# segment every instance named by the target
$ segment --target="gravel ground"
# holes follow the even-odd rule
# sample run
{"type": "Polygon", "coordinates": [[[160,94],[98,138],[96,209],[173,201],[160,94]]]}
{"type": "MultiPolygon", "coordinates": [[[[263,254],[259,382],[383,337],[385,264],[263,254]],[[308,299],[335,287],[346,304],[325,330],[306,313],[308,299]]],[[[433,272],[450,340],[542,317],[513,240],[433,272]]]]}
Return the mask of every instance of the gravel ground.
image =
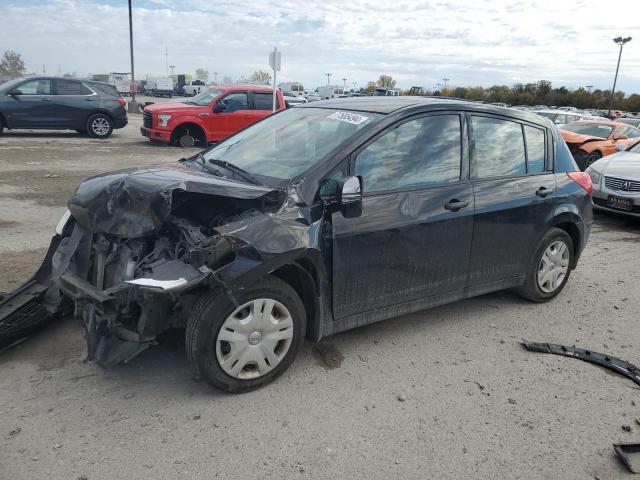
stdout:
{"type": "MultiPolygon", "coordinates": [[[[108,370],[82,362],[85,351],[82,326],[72,318],[60,320],[24,343],[0,355],[0,478],[103,479],[252,478],[377,479],[401,478],[476,479],[617,479],[631,477],[613,455],[612,442],[640,440],[640,400],[636,384],[604,369],[573,359],[527,352],[518,344],[521,338],[570,344],[610,353],[640,365],[638,318],[640,302],[637,286],[640,268],[640,222],[598,214],[589,246],[562,295],[546,305],[531,304],[508,292],[488,295],[339,334],[314,347],[306,344],[292,368],[277,382],[258,391],[238,396],[224,394],[194,380],[184,351],[182,331],[171,332],[129,364],[108,370]]],[[[140,115],[130,115],[130,125],[101,142],[72,133],[7,133],[0,138],[0,290],[11,290],[27,278],[37,267],[69,194],[83,177],[116,168],[177,159],[187,151],[154,145],[139,136],[140,115]]]]}

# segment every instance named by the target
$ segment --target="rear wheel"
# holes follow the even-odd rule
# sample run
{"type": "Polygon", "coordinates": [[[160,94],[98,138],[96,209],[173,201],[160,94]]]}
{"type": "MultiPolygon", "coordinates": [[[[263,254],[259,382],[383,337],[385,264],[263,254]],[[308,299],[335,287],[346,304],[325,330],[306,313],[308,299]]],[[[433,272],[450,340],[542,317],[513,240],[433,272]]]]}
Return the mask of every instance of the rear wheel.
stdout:
{"type": "Polygon", "coordinates": [[[553,227],[544,237],[540,243],[534,257],[534,261],[531,266],[524,285],[518,289],[518,293],[529,300],[536,302],[546,302],[561,292],[569,278],[573,261],[574,249],[571,237],[563,230],[553,227]]]}
{"type": "Polygon", "coordinates": [[[188,356],[195,370],[213,386],[232,393],[241,393],[256,389],[280,376],[292,363],[303,342],[306,325],[305,311],[301,300],[293,288],[279,278],[269,276],[235,296],[233,304],[226,294],[219,292],[203,297],[197,305],[187,323],[186,346],[188,356]]]}
{"type": "Polygon", "coordinates": [[[87,121],[87,126],[86,130],[91,137],[98,138],[106,138],[110,136],[113,130],[113,123],[110,117],[105,114],[101,113],[98,113],[91,115],[87,121]]]}

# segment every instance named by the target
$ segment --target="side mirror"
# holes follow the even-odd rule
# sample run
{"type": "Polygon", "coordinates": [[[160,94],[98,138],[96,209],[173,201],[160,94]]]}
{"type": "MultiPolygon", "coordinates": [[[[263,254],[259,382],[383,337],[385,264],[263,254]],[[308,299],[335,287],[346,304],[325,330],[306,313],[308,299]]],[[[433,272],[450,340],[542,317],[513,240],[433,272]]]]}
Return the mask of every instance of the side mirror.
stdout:
{"type": "Polygon", "coordinates": [[[24,94],[23,93],[20,89],[15,89],[8,92],[8,95],[14,97],[20,95],[24,94]]]}
{"type": "Polygon", "coordinates": [[[215,106],[213,111],[215,112],[213,113],[220,113],[226,111],[227,107],[224,103],[218,102],[215,106]]]}
{"type": "Polygon", "coordinates": [[[354,218],[360,216],[362,213],[362,180],[360,176],[353,176],[351,177],[344,178],[339,181],[337,191],[337,199],[338,205],[342,214],[345,218],[354,218]]]}
{"type": "Polygon", "coordinates": [[[618,143],[615,144],[615,147],[616,151],[623,151],[627,149],[628,147],[628,145],[627,144],[618,142],[618,143]]]}

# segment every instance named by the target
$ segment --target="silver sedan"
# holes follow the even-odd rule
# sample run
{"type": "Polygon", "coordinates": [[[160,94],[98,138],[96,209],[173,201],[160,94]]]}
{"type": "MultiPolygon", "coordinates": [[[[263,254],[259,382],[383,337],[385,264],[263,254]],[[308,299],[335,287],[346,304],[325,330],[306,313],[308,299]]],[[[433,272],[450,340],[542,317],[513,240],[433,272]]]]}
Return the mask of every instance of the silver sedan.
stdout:
{"type": "Polygon", "coordinates": [[[613,155],[607,156],[593,163],[586,171],[590,175],[593,185],[592,198],[594,209],[619,213],[640,218],[640,141],[634,145],[613,155]]]}

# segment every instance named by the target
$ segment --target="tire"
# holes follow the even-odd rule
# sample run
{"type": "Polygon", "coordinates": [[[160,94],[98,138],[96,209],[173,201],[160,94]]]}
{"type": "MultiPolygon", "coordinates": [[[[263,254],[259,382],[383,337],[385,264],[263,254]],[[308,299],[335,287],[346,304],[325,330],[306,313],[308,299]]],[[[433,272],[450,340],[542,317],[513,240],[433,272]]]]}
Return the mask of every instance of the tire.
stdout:
{"type": "Polygon", "coordinates": [[[101,113],[95,113],[88,118],[87,122],[87,126],[86,130],[89,135],[94,138],[107,138],[112,134],[113,130],[113,122],[109,116],[105,114],[101,113]]]}
{"type": "Polygon", "coordinates": [[[276,379],[291,365],[303,343],[306,327],[306,316],[303,303],[293,288],[277,277],[268,276],[236,295],[234,304],[226,294],[219,291],[207,293],[199,300],[187,322],[185,338],[187,355],[197,375],[215,387],[231,393],[244,393],[258,388],[276,379]],[[270,305],[273,313],[265,323],[260,323],[261,317],[252,315],[253,309],[262,310],[270,305]],[[278,324],[271,323],[274,316],[280,319],[278,324]]]}
{"type": "Polygon", "coordinates": [[[199,127],[182,126],[177,128],[172,136],[172,142],[183,148],[190,148],[199,144],[202,146],[207,146],[205,134],[204,134],[199,127]]]}
{"type": "Polygon", "coordinates": [[[558,295],[564,287],[570,276],[574,255],[574,248],[572,239],[565,231],[558,228],[551,228],[543,238],[537,248],[528,272],[524,285],[516,290],[520,295],[533,302],[546,302],[558,295]]]}
{"type": "Polygon", "coordinates": [[[583,172],[585,170],[592,164],[603,157],[600,151],[595,151],[593,152],[592,152],[586,156],[585,161],[584,168],[582,168],[583,172]]]}

